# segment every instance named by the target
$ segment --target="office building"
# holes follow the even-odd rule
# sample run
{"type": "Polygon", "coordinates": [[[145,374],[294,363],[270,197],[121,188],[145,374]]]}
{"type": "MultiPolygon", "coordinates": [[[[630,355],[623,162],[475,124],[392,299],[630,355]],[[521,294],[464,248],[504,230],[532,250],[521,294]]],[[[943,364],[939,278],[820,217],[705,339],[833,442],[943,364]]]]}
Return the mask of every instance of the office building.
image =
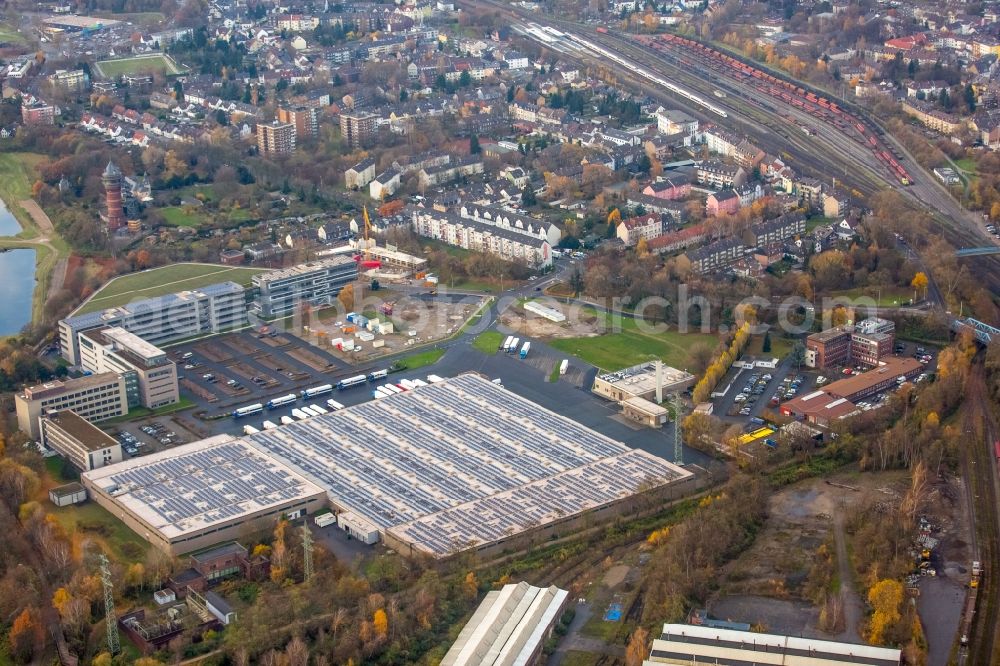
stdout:
{"type": "Polygon", "coordinates": [[[809,367],[823,369],[849,363],[851,343],[851,328],[846,326],[840,326],[809,335],[806,340],[806,353],[805,364],[809,367]]]}
{"type": "Polygon", "coordinates": [[[257,125],[257,137],[259,153],[265,156],[290,153],[295,150],[296,134],[296,128],[293,123],[274,121],[272,123],[266,124],[261,123],[257,125]]]}
{"type": "Polygon", "coordinates": [[[295,137],[296,141],[318,136],[319,112],[316,107],[299,106],[294,108],[284,107],[279,107],[277,114],[277,118],[278,122],[294,125],[295,137]]]}
{"type": "Polygon", "coordinates": [[[874,367],[893,351],[895,322],[877,317],[872,317],[861,321],[853,326],[840,326],[810,335],[806,341],[806,355],[805,362],[807,366],[822,369],[843,365],[858,364],[874,367]]]}
{"type": "Polygon", "coordinates": [[[123,175],[119,168],[110,161],[102,175],[102,182],[105,192],[105,219],[108,231],[113,233],[127,224],[123,206],[123,175]]]}
{"type": "Polygon", "coordinates": [[[128,403],[124,378],[116,373],[103,373],[61,381],[53,381],[27,388],[14,397],[19,429],[32,439],[39,440],[41,433],[39,419],[43,414],[52,411],[72,410],[78,415],[91,421],[99,421],[128,414],[128,403]]]}
{"type": "Polygon", "coordinates": [[[163,350],[120,327],[109,327],[82,332],[79,336],[80,364],[83,369],[94,373],[111,372],[119,373],[125,378],[129,407],[141,406],[152,409],[179,402],[178,379],[176,365],[163,350]]]}
{"type": "Polygon", "coordinates": [[[252,279],[257,292],[253,305],[254,312],[260,316],[268,319],[291,315],[299,305],[323,306],[332,304],[342,288],[356,280],[358,272],[357,263],[349,256],[335,256],[330,258],[256,275],[252,279]]]}
{"type": "Polygon", "coordinates": [[[899,649],[744,631],[717,627],[680,624],[665,624],[660,637],[654,640],[649,659],[643,662],[643,666],[666,664],[689,666],[693,664],[744,664],[796,666],[900,666],[902,657],[899,649]]]}
{"type": "Polygon", "coordinates": [[[535,587],[523,581],[516,584],[507,584],[499,590],[490,591],[475,613],[465,625],[452,646],[441,661],[441,666],[479,666],[487,664],[495,666],[530,666],[539,662],[544,645],[568,600],[569,593],[554,586],[546,588],[535,587]]]}
{"type": "Polygon", "coordinates": [[[61,455],[81,471],[88,471],[121,462],[122,458],[121,443],[71,410],[46,413],[40,420],[41,442],[61,455]]]}
{"type": "Polygon", "coordinates": [[[656,363],[650,362],[595,377],[592,392],[606,399],[620,403],[633,398],[641,398],[647,400],[656,400],[657,386],[660,386],[661,400],[674,393],[681,392],[693,385],[695,377],[691,373],[663,365],[658,368],[656,363]]]}
{"type": "Polygon", "coordinates": [[[351,112],[340,114],[340,127],[342,136],[349,147],[353,149],[369,146],[375,135],[377,116],[366,112],[351,112]]]}
{"type": "Polygon", "coordinates": [[[59,323],[60,345],[62,356],[73,365],[80,364],[79,334],[83,331],[109,327],[120,327],[154,345],[161,345],[187,338],[237,329],[247,325],[247,311],[244,288],[235,282],[222,282],[197,289],[136,301],[125,305],[68,317],[59,323]]]}
{"type": "Polygon", "coordinates": [[[323,490],[282,464],[262,454],[244,442],[227,435],[218,436],[87,472],[80,476],[92,499],[118,517],[132,530],[158,548],[171,555],[183,554],[271,529],[283,517],[298,518],[318,510],[326,503],[323,490]]]}

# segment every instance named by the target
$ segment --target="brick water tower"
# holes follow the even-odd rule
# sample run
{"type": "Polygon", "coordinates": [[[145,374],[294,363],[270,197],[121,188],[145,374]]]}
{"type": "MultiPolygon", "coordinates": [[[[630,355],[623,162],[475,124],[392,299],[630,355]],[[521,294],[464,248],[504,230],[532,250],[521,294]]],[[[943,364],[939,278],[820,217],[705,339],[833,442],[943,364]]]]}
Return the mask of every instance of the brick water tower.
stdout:
{"type": "Polygon", "coordinates": [[[123,195],[122,191],[123,181],[123,175],[119,168],[110,161],[102,175],[102,182],[105,190],[106,202],[106,221],[109,232],[113,233],[126,225],[126,219],[123,207],[123,195]]]}

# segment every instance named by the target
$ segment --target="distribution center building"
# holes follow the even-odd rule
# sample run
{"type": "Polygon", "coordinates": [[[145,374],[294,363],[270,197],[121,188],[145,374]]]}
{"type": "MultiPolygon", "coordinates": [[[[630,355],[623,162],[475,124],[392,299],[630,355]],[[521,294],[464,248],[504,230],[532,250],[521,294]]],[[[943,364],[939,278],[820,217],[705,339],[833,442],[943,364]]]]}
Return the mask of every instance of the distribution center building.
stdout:
{"type": "Polygon", "coordinates": [[[284,465],[262,454],[241,440],[227,435],[219,435],[201,441],[84,473],[80,478],[91,497],[143,538],[171,555],[178,555],[272,528],[281,516],[294,517],[319,510],[327,502],[323,490],[284,465]]]}
{"type": "Polygon", "coordinates": [[[897,649],[780,635],[768,634],[705,626],[681,624],[664,624],[661,636],[653,641],[650,657],[642,666],[656,666],[662,664],[688,665],[695,664],[779,664],[787,666],[898,666],[901,662],[901,651],[897,649]]]}
{"type": "Polygon", "coordinates": [[[538,530],[571,529],[584,514],[602,516],[626,511],[630,499],[648,491],[684,492],[694,474],[642,450],[635,450],[520,397],[477,375],[468,374],[238,439],[220,436],[83,475],[90,494],[144,537],[172,552],[185,552],[236,538],[246,518],[303,508],[311,512],[327,499],[338,513],[338,525],[367,542],[380,538],[403,554],[443,557],[472,548],[482,550],[507,544],[521,534],[538,530]],[[239,479],[236,455],[244,455],[270,482],[265,494],[239,479]],[[250,487],[250,499],[239,496],[250,487]]]}

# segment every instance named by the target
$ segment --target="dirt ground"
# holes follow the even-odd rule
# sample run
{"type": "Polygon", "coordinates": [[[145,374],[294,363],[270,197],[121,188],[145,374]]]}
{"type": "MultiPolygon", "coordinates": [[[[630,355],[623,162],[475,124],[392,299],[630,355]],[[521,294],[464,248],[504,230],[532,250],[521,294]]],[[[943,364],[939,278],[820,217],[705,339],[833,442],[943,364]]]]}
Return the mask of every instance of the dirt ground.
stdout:
{"type": "MultiPolygon", "coordinates": [[[[897,503],[909,487],[909,478],[905,472],[893,471],[879,474],[846,473],[826,479],[812,479],[792,486],[773,495],[768,502],[768,522],[752,546],[726,569],[718,594],[709,604],[710,615],[717,618],[763,625],[773,632],[859,642],[859,627],[865,618],[863,598],[855,584],[844,531],[844,520],[853,508],[871,502],[897,503]],[[819,631],[817,624],[820,610],[802,598],[803,588],[818,547],[825,543],[832,549],[845,597],[843,632],[832,635],[819,631]]],[[[942,482],[932,488],[923,513],[935,527],[934,537],[940,539],[940,545],[931,560],[939,572],[938,581],[945,577],[967,579],[967,524],[962,507],[962,489],[953,483],[942,482]]]]}
{"type": "Polygon", "coordinates": [[[305,340],[331,353],[338,358],[351,362],[375,359],[403,351],[408,347],[448,337],[457,332],[472,315],[485,304],[485,299],[474,301],[465,298],[462,302],[434,301],[403,297],[396,301],[391,316],[378,315],[373,312],[365,313],[372,318],[393,322],[394,332],[386,335],[376,335],[374,341],[367,342],[361,341],[352,333],[344,333],[343,329],[347,322],[342,322],[339,328],[336,321],[322,320],[312,323],[302,336],[305,340]],[[356,349],[352,352],[341,351],[330,344],[338,338],[354,339],[356,349]],[[375,347],[373,343],[384,342],[384,346],[375,347]]]}
{"type": "Polygon", "coordinates": [[[520,304],[507,309],[501,318],[501,323],[512,330],[527,337],[546,338],[591,337],[604,333],[605,319],[597,316],[590,310],[584,310],[577,305],[568,305],[542,298],[541,302],[546,306],[561,311],[566,317],[566,321],[557,323],[530,312],[526,312],[520,304]]]}

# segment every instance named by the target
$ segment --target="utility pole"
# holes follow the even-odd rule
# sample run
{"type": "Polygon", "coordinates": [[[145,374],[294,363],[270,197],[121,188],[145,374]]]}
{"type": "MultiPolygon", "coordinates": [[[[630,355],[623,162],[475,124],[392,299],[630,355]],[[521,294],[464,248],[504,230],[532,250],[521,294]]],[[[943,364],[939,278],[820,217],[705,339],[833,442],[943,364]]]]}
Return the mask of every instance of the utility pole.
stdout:
{"type": "Polygon", "coordinates": [[[100,565],[100,572],[104,593],[105,601],[106,623],[106,639],[109,652],[113,655],[118,654],[121,650],[118,628],[113,596],[113,585],[108,560],[104,553],[101,553],[99,557],[100,565]]]}
{"type": "Polygon", "coordinates": [[[303,561],[304,565],[304,581],[308,582],[312,579],[314,574],[313,551],[313,541],[312,536],[306,521],[304,521],[301,528],[302,532],[303,561]]]}
{"type": "Polygon", "coordinates": [[[674,435],[674,463],[680,466],[684,466],[683,455],[681,424],[681,398],[679,393],[674,393],[673,396],[675,420],[674,435]]]}

